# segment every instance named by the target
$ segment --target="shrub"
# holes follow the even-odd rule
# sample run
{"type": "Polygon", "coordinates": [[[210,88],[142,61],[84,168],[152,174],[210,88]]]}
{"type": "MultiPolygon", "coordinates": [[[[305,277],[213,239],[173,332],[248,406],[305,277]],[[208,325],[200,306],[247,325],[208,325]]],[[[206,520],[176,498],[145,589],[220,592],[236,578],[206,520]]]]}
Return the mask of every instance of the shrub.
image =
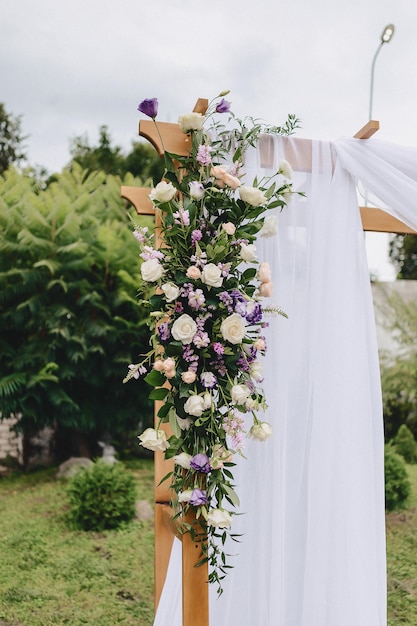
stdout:
{"type": "Polygon", "coordinates": [[[407,472],[405,463],[402,457],[397,454],[391,446],[387,445],[385,448],[385,507],[388,512],[397,509],[404,508],[408,497],[411,491],[411,487],[407,472]]]}
{"type": "Polygon", "coordinates": [[[83,469],[70,480],[67,490],[70,504],[70,516],[76,527],[86,530],[101,530],[117,528],[124,522],[130,521],[135,515],[136,490],[133,476],[127,472],[121,462],[111,465],[99,459],[90,469],[83,469]]]}
{"type": "Polygon", "coordinates": [[[404,424],[402,424],[399,429],[398,432],[393,441],[393,445],[396,452],[402,456],[406,462],[406,463],[413,464],[417,463],[417,443],[412,432],[408,426],[404,424]]]}

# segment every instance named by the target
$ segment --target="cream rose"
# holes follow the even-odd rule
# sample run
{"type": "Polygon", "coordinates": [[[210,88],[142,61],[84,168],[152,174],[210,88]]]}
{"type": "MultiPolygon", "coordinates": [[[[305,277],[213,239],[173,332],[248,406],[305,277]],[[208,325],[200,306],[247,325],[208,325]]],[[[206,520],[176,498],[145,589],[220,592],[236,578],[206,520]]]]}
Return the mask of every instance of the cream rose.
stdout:
{"type": "Polygon", "coordinates": [[[201,113],[193,112],[191,113],[182,115],[178,119],[178,123],[181,129],[184,133],[188,133],[190,131],[197,130],[202,130],[205,121],[205,117],[201,113]]]}
{"type": "Polygon", "coordinates": [[[156,186],[156,187],[152,189],[149,195],[150,199],[157,202],[164,203],[168,202],[173,199],[176,193],[176,190],[172,183],[164,181],[160,181],[156,186]]]}
{"type": "Polygon", "coordinates": [[[242,384],[232,385],[231,392],[231,400],[234,405],[244,405],[246,401],[251,394],[250,389],[245,385],[242,384]]]}
{"type": "Polygon", "coordinates": [[[192,424],[192,420],[189,418],[181,418],[177,415],[176,414],[176,419],[177,423],[181,430],[188,430],[192,424]]]}
{"type": "Polygon", "coordinates": [[[178,497],[178,501],[181,503],[185,503],[189,502],[190,499],[193,492],[193,490],[186,490],[184,491],[179,493],[178,497]]]}
{"type": "Polygon", "coordinates": [[[196,266],[189,266],[186,272],[187,277],[192,279],[195,280],[199,279],[201,277],[201,273],[200,269],[196,266]]]}
{"type": "Polygon", "coordinates": [[[276,235],[278,231],[278,217],[275,215],[268,215],[265,219],[262,227],[260,231],[260,235],[267,238],[276,235]]]}
{"type": "Polygon", "coordinates": [[[188,398],[184,405],[185,412],[192,416],[199,417],[201,416],[205,408],[204,400],[201,396],[193,395],[188,398]]]}
{"type": "Polygon", "coordinates": [[[140,441],[140,445],[147,449],[154,451],[164,451],[170,446],[167,440],[165,431],[161,430],[156,430],[152,428],[148,428],[138,437],[140,441]]]}
{"type": "Polygon", "coordinates": [[[231,222],[226,222],[228,223],[223,223],[222,226],[223,230],[229,235],[234,235],[234,234],[236,230],[236,226],[231,222]]]}
{"type": "Polygon", "coordinates": [[[223,277],[222,277],[220,268],[216,265],[212,263],[208,263],[208,264],[204,266],[201,277],[202,281],[209,286],[216,287],[221,287],[223,282],[223,277]]]}
{"type": "Polygon", "coordinates": [[[223,177],[223,181],[226,185],[227,186],[234,190],[240,187],[241,185],[241,181],[236,177],[226,172],[223,177]]]}
{"type": "Polygon", "coordinates": [[[257,382],[261,382],[263,379],[263,370],[262,363],[259,363],[261,362],[255,360],[251,363],[249,372],[251,377],[257,382]]]}
{"type": "Polygon", "coordinates": [[[184,452],[183,452],[178,455],[173,456],[174,463],[180,466],[185,469],[190,469],[190,463],[192,456],[184,452]]]}
{"type": "Polygon", "coordinates": [[[197,330],[197,326],[194,320],[187,314],[183,314],[175,321],[172,327],[171,332],[175,340],[180,341],[184,344],[190,344],[197,330]]]}
{"type": "Polygon", "coordinates": [[[178,287],[178,286],[173,283],[169,282],[162,285],[161,288],[165,295],[165,296],[167,302],[171,302],[177,299],[179,295],[180,291],[178,287]]]}
{"type": "Polygon", "coordinates": [[[262,262],[259,267],[257,274],[257,279],[263,283],[270,282],[271,280],[271,270],[270,266],[268,262],[262,262]]]}
{"type": "Polygon", "coordinates": [[[282,175],[283,177],[288,179],[292,179],[293,174],[293,170],[289,162],[284,159],[285,160],[282,160],[279,166],[278,173],[282,175]]]}
{"type": "Polygon", "coordinates": [[[266,283],[261,283],[259,287],[259,294],[263,297],[271,297],[273,289],[273,286],[272,282],[264,282],[266,283]]]}
{"type": "Polygon", "coordinates": [[[207,520],[207,524],[214,527],[221,528],[230,528],[232,522],[230,513],[222,509],[212,509],[208,511],[207,520]]]}
{"type": "Polygon", "coordinates": [[[267,199],[263,192],[259,189],[255,187],[241,186],[239,189],[240,198],[245,202],[255,207],[260,206],[266,204],[267,199]]]}
{"type": "Polygon", "coordinates": [[[191,181],[189,184],[189,189],[190,197],[198,200],[203,198],[205,193],[205,190],[203,184],[197,181],[191,181]]]}
{"type": "Polygon", "coordinates": [[[151,258],[145,261],[141,265],[141,271],[142,279],[147,282],[155,282],[159,280],[162,276],[164,272],[163,268],[158,259],[151,258]]]}
{"type": "Polygon", "coordinates": [[[264,441],[269,438],[272,434],[272,428],[270,424],[266,422],[258,422],[252,426],[249,432],[248,437],[258,441],[264,441]]]}
{"type": "Polygon", "coordinates": [[[247,262],[251,262],[255,260],[256,258],[256,248],[254,244],[241,244],[241,248],[240,255],[243,260],[247,262]]]}
{"type": "Polygon", "coordinates": [[[237,344],[241,343],[244,336],[246,332],[246,328],[243,320],[241,316],[237,313],[233,313],[222,321],[220,330],[222,335],[225,340],[233,344],[237,344]]]}
{"type": "Polygon", "coordinates": [[[185,384],[190,384],[194,382],[196,379],[196,373],[190,370],[186,370],[188,371],[183,372],[181,376],[183,382],[187,383],[185,384]]]}

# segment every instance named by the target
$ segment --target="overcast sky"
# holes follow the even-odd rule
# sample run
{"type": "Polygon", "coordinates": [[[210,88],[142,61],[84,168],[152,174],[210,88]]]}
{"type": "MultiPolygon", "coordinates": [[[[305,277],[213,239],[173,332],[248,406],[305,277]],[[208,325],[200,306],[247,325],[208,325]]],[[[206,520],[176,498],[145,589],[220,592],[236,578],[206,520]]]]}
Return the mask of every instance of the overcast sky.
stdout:
{"type": "MultiPolygon", "coordinates": [[[[368,121],[371,66],[384,26],[393,22],[396,30],[391,42],[383,46],[377,58],[375,70],[373,118],[381,122],[380,139],[417,147],[417,124],[413,117],[417,103],[417,0],[260,0],[253,2],[246,0],[84,0],[0,0],[0,100],[12,114],[21,115],[24,133],[28,134],[27,151],[31,163],[45,166],[51,172],[60,170],[69,160],[69,139],[86,132],[91,142],[96,143],[100,124],[108,125],[114,142],[127,150],[136,136],[140,116],[136,109],[140,100],[151,97],[159,98],[159,120],[176,121],[179,115],[192,109],[198,97],[212,97],[229,88],[234,112],[239,116],[252,115],[277,124],[284,122],[288,113],[295,113],[302,121],[299,137],[330,139],[352,135],[368,121]]],[[[370,263],[383,279],[389,277],[381,258],[370,263]]]]}

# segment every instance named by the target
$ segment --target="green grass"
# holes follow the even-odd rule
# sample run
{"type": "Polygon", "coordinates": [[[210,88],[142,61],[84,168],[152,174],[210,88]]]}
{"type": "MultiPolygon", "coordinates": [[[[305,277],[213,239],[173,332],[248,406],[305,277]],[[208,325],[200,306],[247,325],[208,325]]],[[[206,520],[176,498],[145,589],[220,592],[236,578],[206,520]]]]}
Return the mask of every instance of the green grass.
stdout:
{"type": "MultiPolygon", "coordinates": [[[[0,480],[0,626],[151,626],[153,622],[153,523],[135,521],[125,525],[121,530],[97,533],[71,530],[66,520],[67,506],[64,483],[54,480],[55,469],[26,474],[17,474],[0,480]]],[[[408,510],[387,514],[388,594],[388,626],[417,626],[417,465],[407,467],[413,485],[408,510]]],[[[137,481],[138,499],[153,501],[153,461],[138,461],[129,466],[137,481]]]]}
{"type": "MultiPolygon", "coordinates": [[[[96,533],[70,530],[66,520],[67,504],[64,483],[55,480],[54,471],[49,470],[0,479],[0,626],[58,626],[66,624],[72,626],[90,625],[111,626],[119,625],[150,626],[153,622],[153,522],[132,522],[123,526],[121,530],[96,533]]],[[[138,498],[152,501],[153,489],[153,464],[149,461],[140,461],[130,468],[137,480],[138,498]]]]}
{"type": "Polygon", "coordinates": [[[408,510],[387,514],[387,546],[388,598],[388,626],[417,626],[417,465],[408,465],[407,469],[412,486],[412,491],[408,504],[408,510]]]}

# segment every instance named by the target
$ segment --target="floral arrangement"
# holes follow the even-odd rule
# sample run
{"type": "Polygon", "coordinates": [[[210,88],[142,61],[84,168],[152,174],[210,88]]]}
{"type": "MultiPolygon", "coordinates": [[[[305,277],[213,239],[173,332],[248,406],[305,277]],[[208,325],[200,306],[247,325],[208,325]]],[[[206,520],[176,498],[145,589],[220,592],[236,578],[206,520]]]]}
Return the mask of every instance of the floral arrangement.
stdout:
{"type": "MultiPolygon", "coordinates": [[[[268,263],[257,260],[255,243],[256,236],[272,237],[277,231],[277,212],[285,206],[292,193],[290,165],[284,160],[274,176],[247,184],[244,180],[245,151],[264,133],[292,134],[299,121],[290,115],[283,127],[272,127],[251,118],[239,119],[232,114],[224,91],[210,103],[205,115],[195,112],[179,117],[178,124],[190,138],[190,154],[186,157],[165,152],[165,171],[163,179],[151,191],[150,198],[160,216],[163,247],[157,249],[148,230],[137,225],[134,232],[140,246],[143,304],[149,308],[149,325],[152,331],[151,348],[139,363],[131,364],[125,381],[142,376],[153,388],[149,398],[164,401],[157,415],[161,423],[169,422],[173,434],[168,438],[160,427],[146,429],[138,438],[146,449],[163,451],[166,458],[174,458],[174,471],[164,478],[171,480],[172,505],[178,518],[191,508],[195,514],[195,524],[183,524],[183,531],[201,539],[202,555],[198,564],[209,561],[209,582],[217,583],[219,592],[228,567],[223,547],[228,533],[237,540],[231,531],[233,510],[240,503],[233,482],[234,454],[244,455],[245,435],[262,442],[272,434],[271,426],[257,415],[267,407],[261,384],[263,379],[261,358],[266,349],[263,299],[272,295],[271,271],[268,263]],[[251,419],[250,429],[246,425],[248,415],[251,419]]],[[[156,123],[158,103],[155,97],[141,102],[137,109],[156,123]]],[[[267,307],[270,313],[285,315],[279,307],[267,307]]]]}

